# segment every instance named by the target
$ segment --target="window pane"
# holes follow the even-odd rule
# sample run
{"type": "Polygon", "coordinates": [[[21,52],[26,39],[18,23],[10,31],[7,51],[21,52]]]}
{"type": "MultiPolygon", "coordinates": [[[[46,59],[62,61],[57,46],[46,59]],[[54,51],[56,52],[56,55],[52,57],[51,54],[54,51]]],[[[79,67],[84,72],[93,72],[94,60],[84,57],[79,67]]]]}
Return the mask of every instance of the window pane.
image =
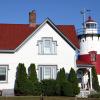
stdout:
{"type": "Polygon", "coordinates": [[[0,68],[0,75],[5,75],[6,73],[6,68],[0,68]]]}
{"type": "Polygon", "coordinates": [[[1,67],[0,70],[0,81],[5,81],[6,79],[6,68],[1,67]]]}
{"type": "Polygon", "coordinates": [[[45,40],[45,46],[46,48],[50,48],[50,40],[45,40]]]}
{"type": "Polygon", "coordinates": [[[50,40],[45,40],[44,49],[44,54],[50,54],[51,53],[51,49],[50,40]]]}
{"type": "Polygon", "coordinates": [[[45,71],[44,76],[45,79],[50,79],[51,77],[51,68],[49,67],[45,67],[45,71]]]}
{"type": "Polygon", "coordinates": [[[90,28],[90,24],[86,24],[86,28],[90,28]]]}
{"type": "Polygon", "coordinates": [[[0,81],[5,81],[6,79],[6,75],[0,75],[0,81]]]}
{"type": "Polygon", "coordinates": [[[40,67],[40,80],[42,80],[42,67],[40,67]]]}

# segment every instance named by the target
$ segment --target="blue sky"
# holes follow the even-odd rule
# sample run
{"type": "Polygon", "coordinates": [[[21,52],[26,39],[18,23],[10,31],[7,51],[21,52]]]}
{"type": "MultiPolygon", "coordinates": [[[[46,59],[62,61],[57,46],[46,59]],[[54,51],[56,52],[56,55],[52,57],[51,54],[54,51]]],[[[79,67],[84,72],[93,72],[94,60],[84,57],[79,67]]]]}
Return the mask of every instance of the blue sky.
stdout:
{"type": "MultiPolygon", "coordinates": [[[[36,10],[37,16],[37,22],[38,24],[42,23],[48,16],[55,24],[73,24],[75,25],[77,29],[81,27],[82,19],[82,14],[81,16],[80,12],[83,8],[90,9],[91,11],[91,15],[99,24],[100,22],[100,10],[99,12],[100,6],[100,0],[0,0],[0,23],[28,23],[28,15],[29,11],[34,10],[36,10]]],[[[87,15],[89,15],[88,13],[87,15]]]]}

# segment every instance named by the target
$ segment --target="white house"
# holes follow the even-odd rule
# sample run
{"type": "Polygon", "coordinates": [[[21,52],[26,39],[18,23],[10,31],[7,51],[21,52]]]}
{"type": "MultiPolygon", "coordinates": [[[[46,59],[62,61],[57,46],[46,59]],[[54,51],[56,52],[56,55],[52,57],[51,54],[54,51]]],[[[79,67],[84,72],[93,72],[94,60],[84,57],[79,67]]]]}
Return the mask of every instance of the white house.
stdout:
{"type": "Polygon", "coordinates": [[[75,29],[74,25],[55,25],[51,20],[47,18],[42,24],[38,25],[35,23],[36,19],[36,15],[34,11],[33,11],[29,13],[29,24],[0,24],[0,90],[4,91],[3,92],[3,95],[11,95],[13,92],[16,75],[16,69],[19,63],[24,63],[27,69],[31,63],[34,63],[36,65],[37,75],[39,80],[46,79],[56,79],[57,71],[64,66],[66,73],[69,73],[71,67],[75,69],[76,70],[77,69],[76,64],[76,53],[79,49],[79,45],[78,40],[75,29]]]}

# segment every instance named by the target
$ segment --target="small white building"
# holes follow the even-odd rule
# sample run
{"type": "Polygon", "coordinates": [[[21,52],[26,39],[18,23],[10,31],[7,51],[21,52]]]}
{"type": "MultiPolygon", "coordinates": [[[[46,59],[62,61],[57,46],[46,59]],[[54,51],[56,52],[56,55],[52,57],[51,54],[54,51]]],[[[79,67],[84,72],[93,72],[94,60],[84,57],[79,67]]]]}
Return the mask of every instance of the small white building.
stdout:
{"type": "Polygon", "coordinates": [[[76,70],[77,69],[76,62],[76,53],[79,49],[78,39],[76,33],[74,25],[55,25],[51,20],[47,18],[42,24],[38,25],[35,23],[36,19],[36,15],[34,11],[33,11],[29,13],[29,24],[0,24],[0,90],[4,91],[3,92],[3,95],[11,95],[13,92],[15,82],[16,74],[16,69],[19,63],[24,63],[27,70],[31,63],[34,63],[36,66],[37,75],[39,80],[46,79],[56,79],[57,71],[59,71],[59,69],[64,67],[67,74],[68,73],[69,73],[71,67],[75,69],[76,70]]]}

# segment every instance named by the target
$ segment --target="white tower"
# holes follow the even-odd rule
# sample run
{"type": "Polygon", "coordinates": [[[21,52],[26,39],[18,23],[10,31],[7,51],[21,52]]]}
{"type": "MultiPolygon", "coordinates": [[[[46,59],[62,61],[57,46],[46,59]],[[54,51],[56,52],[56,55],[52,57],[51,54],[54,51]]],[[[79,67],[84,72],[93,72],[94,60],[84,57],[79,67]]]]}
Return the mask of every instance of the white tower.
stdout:
{"type": "Polygon", "coordinates": [[[94,51],[96,51],[99,55],[100,53],[100,34],[98,32],[98,25],[96,21],[95,21],[89,16],[87,20],[86,20],[84,24],[84,28],[82,32],[83,33],[80,33],[79,37],[78,35],[80,42],[80,55],[89,54],[89,52],[94,51]]]}

